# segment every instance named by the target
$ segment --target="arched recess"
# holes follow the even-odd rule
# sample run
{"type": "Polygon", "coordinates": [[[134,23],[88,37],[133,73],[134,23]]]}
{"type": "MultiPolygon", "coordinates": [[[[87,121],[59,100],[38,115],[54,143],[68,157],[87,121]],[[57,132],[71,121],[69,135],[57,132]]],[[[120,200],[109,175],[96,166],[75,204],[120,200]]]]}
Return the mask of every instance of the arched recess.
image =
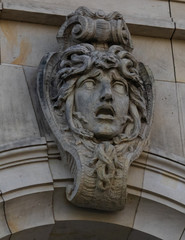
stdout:
{"type": "Polygon", "coordinates": [[[134,240],[138,239],[147,240],[158,240],[160,239],[156,237],[146,233],[123,226],[116,224],[107,223],[103,222],[91,221],[67,221],[63,222],[60,222],[56,223],[51,233],[49,240],[61,240],[61,236],[63,240],[79,240],[83,239],[90,240],[98,240],[102,239],[111,240],[134,240]]]}
{"type": "Polygon", "coordinates": [[[140,239],[145,240],[161,240],[161,239],[146,233],[127,227],[116,224],[107,223],[103,222],[93,221],[75,220],[77,221],[64,221],[56,222],[52,228],[48,225],[21,231],[11,235],[10,239],[13,240],[62,240],[99,240],[103,239],[110,240],[136,240],[140,239]]]}
{"type": "Polygon", "coordinates": [[[62,240],[99,239],[124,239],[128,240],[143,239],[183,240],[184,225],[185,219],[183,200],[184,167],[180,164],[158,157],[149,158],[147,154],[143,154],[131,167],[128,182],[128,195],[126,207],[122,211],[114,212],[105,212],[81,208],[76,207],[66,200],[66,186],[72,182],[71,176],[63,161],[59,158],[59,154],[55,144],[52,142],[47,142],[44,137],[37,139],[28,139],[21,142],[20,141],[0,148],[0,192],[0,240],[49,240],[58,239],[62,240]],[[80,236],[84,234],[85,238],[80,236]]]}

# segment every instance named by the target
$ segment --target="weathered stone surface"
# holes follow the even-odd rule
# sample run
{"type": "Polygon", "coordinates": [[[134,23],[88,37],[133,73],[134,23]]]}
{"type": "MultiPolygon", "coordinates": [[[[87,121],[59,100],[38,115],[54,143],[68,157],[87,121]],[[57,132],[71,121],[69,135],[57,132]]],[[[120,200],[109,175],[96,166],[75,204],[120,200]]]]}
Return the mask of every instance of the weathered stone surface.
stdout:
{"type": "Polygon", "coordinates": [[[60,29],[57,35],[60,51],[55,53],[50,53],[43,57],[38,72],[38,93],[41,106],[46,119],[57,141],[63,160],[68,162],[74,178],[74,184],[67,187],[67,199],[78,206],[110,211],[122,209],[126,200],[126,190],[128,170],[130,165],[140,154],[146,142],[150,128],[153,110],[153,78],[149,69],[135,59],[131,52],[133,48],[131,37],[122,15],[117,12],[107,14],[100,10],[95,13],[84,7],[80,7],[68,17],[66,21],[60,29]]]}
{"type": "MultiPolygon", "coordinates": [[[[109,0],[109,4],[105,4],[101,1],[90,2],[78,1],[74,3],[67,1],[56,1],[52,3],[49,1],[45,2],[37,1],[27,1],[21,0],[17,1],[13,0],[3,0],[3,5],[1,15],[2,19],[7,19],[19,21],[23,21],[43,24],[58,25],[60,26],[65,20],[65,17],[78,6],[84,5],[88,6],[95,10],[102,8],[107,9],[107,12],[112,11],[113,9],[117,10],[117,5],[109,0]]],[[[147,36],[166,38],[170,39],[172,37],[175,27],[174,23],[171,19],[169,13],[169,7],[167,2],[157,2],[153,0],[149,2],[145,0],[135,1],[137,0],[132,0],[133,3],[131,5],[129,0],[124,1],[124,5],[119,3],[121,0],[116,0],[117,4],[119,4],[119,9],[124,15],[124,17],[129,27],[130,32],[133,34],[147,36]]]]}
{"type": "Polygon", "coordinates": [[[35,137],[39,137],[40,135],[35,115],[31,101],[24,74],[22,67],[15,66],[9,65],[0,65],[0,73],[1,77],[0,82],[0,117],[0,144],[9,143],[11,141],[15,141],[24,138],[35,137]]]}
{"type": "Polygon", "coordinates": [[[174,58],[175,68],[176,72],[176,76],[177,82],[185,82],[185,71],[184,67],[185,63],[185,42],[182,40],[173,40],[173,44],[174,58]]]}
{"type": "Polygon", "coordinates": [[[167,207],[162,204],[157,203],[149,200],[143,199],[142,198],[139,204],[135,221],[133,228],[148,233],[164,240],[169,240],[180,239],[180,237],[184,228],[185,217],[184,213],[180,213],[177,211],[167,207]]]}
{"type": "Polygon", "coordinates": [[[132,35],[144,36],[149,37],[171,39],[171,38],[173,35],[175,27],[175,23],[170,20],[169,21],[153,18],[145,18],[132,16],[128,17],[126,15],[125,19],[127,23],[129,30],[132,35]]]}
{"type": "Polygon", "coordinates": [[[40,104],[38,99],[37,90],[37,85],[36,81],[38,68],[34,67],[23,66],[23,68],[25,76],[28,86],[30,94],[31,99],[33,104],[34,112],[35,110],[36,117],[38,124],[41,136],[44,136],[49,142],[49,140],[53,140],[53,137],[51,131],[48,126],[46,122],[44,120],[42,112],[40,110],[40,104]]]}
{"type": "Polygon", "coordinates": [[[3,201],[2,197],[0,195],[0,239],[8,240],[10,235],[10,232],[6,222],[5,214],[4,210],[3,201]]]}
{"type": "Polygon", "coordinates": [[[180,240],[185,240],[185,229],[184,229],[181,237],[180,240]]]}
{"type": "Polygon", "coordinates": [[[185,31],[184,16],[185,6],[185,2],[183,0],[179,0],[177,1],[171,1],[170,3],[171,15],[175,24],[176,25],[175,30],[173,37],[173,39],[185,39],[185,31]]]}
{"type": "Polygon", "coordinates": [[[65,16],[69,14],[73,11],[79,6],[85,6],[95,11],[99,9],[104,9],[104,11],[108,13],[111,11],[117,11],[119,7],[120,12],[125,15],[136,16],[141,16],[147,18],[151,18],[168,19],[170,18],[169,11],[169,7],[168,2],[151,0],[152,1],[144,0],[124,0],[124,5],[121,0],[114,0],[116,1],[107,0],[106,2],[102,1],[94,0],[96,1],[91,1],[79,0],[75,1],[55,0],[51,2],[51,0],[43,0],[45,1],[37,0],[33,1],[29,0],[26,1],[22,0],[2,0],[4,9],[13,9],[29,11],[46,12],[51,12],[55,11],[57,15],[60,14],[65,16]]]}
{"type": "Polygon", "coordinates": [[[182,0],[174,1],[172,0],[170,3],[171,10],[171,14],[174,21],[174,22],[179,23],[184,23],[184,16],[185,6],[185,2],[183,0],[181,1],[182,0]]]}
{"type": "MultiPolygon", "coordinates": [[[[52,211],[52,192],[47,191],[49,192],[43,192],[31,194],[7,201],[6,200],[5,206],[7,221],[9,226],[12,233],[17,233],[24,230],[38,227],[48,225],[53,225],[54,221],[52,211]]],[[[34,231],[32,231],[32,237],[37,237],[35,236],[34,235],[34,231]]],[[[37,232],[37,228],[35,232],[36,234],[37,232]]],[[[34,239],[32,238],[27,238],[30,239],[34,239]]],[[[43,238],[39,238],[37,239],[41,239],[43,238]]]]}
{"type": "Polygon", "coordinates": [[[178,159],[178,155],[180,158],[184,157],[182,142],[180,125],[179,124],[178,101],[177,103],[176,87],[175,83],[166,82],[160,81],[155,81],[156,93],[156,101],[155,106],[154,117],[151,134],[150,141],[150,147],[149,151],[153,153],[174,159],[178,159]]]}
{"type": "MultiPolygon", "coordinates": [[[[178,99],[179,105],[179,111],[180,123],[182,136],[183,148],[184,150],[185,142],[185,130],[184,125],[185,127],[185,84],[181,83],[178,83],[177,86],[178,99]]],[[[185,161],[185,159],[183,159],[183,164],[185,161]]]]}
{"type": "Polygon", "coordinates": [[[174,73],[174,69],[172,56],[172,52],[170,40],[155,38],[137,36],[133,36],[134,50],[133,52],[137,59],[145,63],[149,66],[153,73],[156,80],[171,81],[175,81],[174,73]]]}
{"type": "Polygon", "coordinates": [[[128,195],[127,203],[124,209],[125,210],[114,212],[104,212],[95,210],[83,209],[72,205],[66,200],[65,193],[65,189],[63,188],[56,188],[54,192],[54,202],[53,200],[54,206],[54,217],[56,222],[72,220],[97,221],[104,222],[122,225],[128,227],[132,227],[134,223],[135,215],[137,210],[137,206],[139,201],[139,197],[130,195],[128,195]]]}
{"type": "Polygon", "coordinates": [[[175,23],[175,31],[173,37],[173,39],[185,39],[185,29],[184,16],[185,6],[185,2],[180,0],[176,1],[171,1],[170,4],[171,14],[172,18],[175,23]]]}
{"type": "Polygon", "coordinates": [[[24,139],[25,140],[12,144],[10,144],[10,148],[5,148],[1,147],[0,152],[0,168],[1,172],[0,177],[0,188],[4,196],[4,200],[10,199],[16,197],[20,194],[15,191],[24,191],[28,190],[27,193],[28,195],[30,187],[30,192],[33,192],[33,188],[38,186],[42,187],[42,185],[48,185],[52,183],[52,179],[50,171],[48,164],[47,151],[46,143],[44,143],[43,139],[33,141],[24,139]]]}
{"type": "MultiPolygon", "coordinates": [[[[177,86],[177,93],[179,108],[179,117],[180,121],[181,133],[182,138],[183,150],[185,150],[185,84],[183,83],[178,83],[177,86]]],[[[185,163],[185,158],[181,161],[184,163],[185,163]]],[[[184,155],[185,157],[185,152],[184,155]]]]}
{"type": "MultiPolygon", "coordinates": [[[[49,234],[54,223],[52,207],[53,186],[53,182],[48,163],[47,146],[44,138],[25,139],[13,143],[5,144],[0,146],[0,188],[2,192],[4,201],[6,220],[10,229],[11,233],[13,233],[12,239],[25,239],[27,234],[31,233],[28,239],[42,239],[41,236],[44,237],[49,238],[49,234]],[[26,231],[27,229],[31,230],[26,231]]],[[[4,216],[0,208],[0,218],[4,216]]],[[[3,218],[0,224],[3,224],[3,218]]],[[[1,230],[0,234],[4,234],[1,230]]]]}
{"type": "Polygon", "coordinates": [[[170,207],[180,212],[185,213],[184,209],[185,203],[185,193],[183,189],[185,189],[185,184],[184,180],[185,168],[182,164],[178,164],[171,160],[155,156],[156,155],[148,154],[147,164],[145,168],[145,176],[144,174],[142,197],[152,200],[170,207]]]}
{"type": "Polygon", "coordinates": [[[144,179],[145,175],[145,170],[147,162],[148,154],[144,153],[142,153],[140,157],[132,163],[132,164],[129,171],[128,182],[128,192],[131,194],[138,196],[140,196],[142,192],[144,179]]]}
{"type": "Polygon", "coordinates": [[[19,22],[7,21],[1,21],[0,25],[1,35],[1,63],[8,63],[20,65],[38,66],[40,60],[45,53],[49,51],[53,51],[57,50],[56,40],[55,39],[57,28],[52,26],[48,26],[36,24],[23,23],[19,22]]]}

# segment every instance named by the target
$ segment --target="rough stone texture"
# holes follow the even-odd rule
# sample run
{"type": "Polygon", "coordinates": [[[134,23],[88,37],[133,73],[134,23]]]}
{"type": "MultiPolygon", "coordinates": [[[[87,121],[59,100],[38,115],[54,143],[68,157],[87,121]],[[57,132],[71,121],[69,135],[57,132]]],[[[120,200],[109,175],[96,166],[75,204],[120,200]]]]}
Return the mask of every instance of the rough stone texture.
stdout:
{"type": "Polygon", "coordinates": [[[70,169],[74,177],[74,184],[67,187],[66,194],[69,201],[78,206],[110,211],[120,210],[124,207],[126,199],[126,191],[128,170],[131,162],[137,159],[144,147],[150,131],[153,111],[153,77],[150,69],[146,68],[143,63],[137,62],[131,52],[133,47],[129,32],[122,15],[116,11],[106,15],[103,11],[93,12],[83,6],[67,17],[66,21],[59,30],[57,36],[60,52],[50,53],[43,57],[38,72],[38,94],[43,113],[57,141],[61,153],[61,157],[69,163],[70,169]]]}
{"type": "Polygon", "coordinates": [[[156,38],[146,37],[137,36],[133,36],[134,51],[133,52],[136,58],[141,61],[148,65],[154,74],[154,76],[156,80],[171,81],[175,82],[172,54],[171,45],[170,40],[156,38]]]}
{"type": "Polygon", "coordinates": [[[40,134],[36,120],[27,85],[22,67],[6,65],[0,65],[0,76],[1,74],[0,85],[0,118],[0,144],[8,143],[11,141],[15,141],[22,138],[35,137],[39,137],[40,134]]]}
{"type": "Polygon", "coordinates": [[[176,211],[163,205],[158,204],[158,203],[151,201],[150,200],[142,199],[139,204],[135,221],[133,228],[138,230],[142,229],[143,232],[146,232],[150,234],[160,238],[164,240],[169,240],[180,239],[180,237],[184,228],[185,218],[185,214],[176,211]]]}
{"type": "Polygon", "coordinates": [[[37,67],[42,57],[45,53],[49,51],[53,51],[57,50],[57,47],[55,38],[58,28],[55,27],[36,24],[30,24],[18,22],[8,21],[1,21],[0,25],[1,37],[1,62],[6,63],[20,65],[35,66],[37,67]]]}

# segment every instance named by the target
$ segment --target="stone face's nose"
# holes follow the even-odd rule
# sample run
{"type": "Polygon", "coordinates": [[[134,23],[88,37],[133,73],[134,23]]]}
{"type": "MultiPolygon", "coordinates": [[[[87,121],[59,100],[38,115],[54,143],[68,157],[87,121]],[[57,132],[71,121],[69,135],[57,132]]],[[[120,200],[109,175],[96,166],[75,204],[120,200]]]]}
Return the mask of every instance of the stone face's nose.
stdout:
{"type": "Polygon", "coordinates": [[[110,84],[106,84],[102,86],[102,88],[100,96],[100,101],[112,102],[113,100],[112,92],[111,85],[110,84]]]}

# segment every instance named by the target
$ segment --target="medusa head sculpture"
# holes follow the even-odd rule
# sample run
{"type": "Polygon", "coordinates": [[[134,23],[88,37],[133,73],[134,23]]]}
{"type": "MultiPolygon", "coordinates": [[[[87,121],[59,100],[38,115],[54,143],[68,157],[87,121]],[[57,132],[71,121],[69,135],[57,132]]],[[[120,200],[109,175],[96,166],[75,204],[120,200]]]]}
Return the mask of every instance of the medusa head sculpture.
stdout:
{"type": "Polygon", "coordinates": [[[102,11],[94,13],[84,7],[80,7],[74,13],[70,14],[58,33],[57,38],[60,48],[58,52],[46,54],[41,61],[38,76],[38,93],[42,109],[46,119],[56,139],[63,161],[67,161],[74,178],[74,183],[66,188],[67,199],[77,206],[102,210],[113,211],[122,209],[125,205],[127,193],[126,189],[129,166],[141,153],[149,135],[151,125],[153,109],[153,78],[150,70],[142,63],[137,61],[132,54],[133,49],[130,34],[121,14],[114,12],[107,15],[102,11]]]}

